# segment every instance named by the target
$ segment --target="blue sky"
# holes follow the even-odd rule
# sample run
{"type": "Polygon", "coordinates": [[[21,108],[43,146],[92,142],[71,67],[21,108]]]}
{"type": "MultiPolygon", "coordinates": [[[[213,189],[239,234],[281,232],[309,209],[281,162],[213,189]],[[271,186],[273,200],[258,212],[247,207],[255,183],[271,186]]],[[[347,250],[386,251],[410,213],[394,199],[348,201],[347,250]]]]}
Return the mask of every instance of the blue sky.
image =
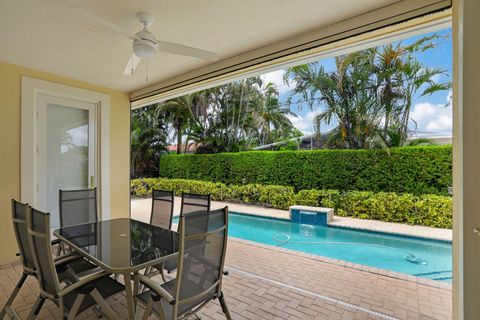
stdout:
{"type": "MultiPolygon", "coordinates": [[[[428,96],[421,97],[415,96],[413,103],[414,106],[410,117],[417,123],[416,128],[414,121],[411,121],[410,128],[416,131],[416,136],[436,136],[451,135],[452,127],[452,109],[450,101],[451,91],[441,91],[428,96]]],[[[451,29],[447,29],[436,33],[449,37],[448,38],[439,40],[436,48],[417,54],[417,59],[424,64],[430,67],[438,68],[447,71],[447,75],[442,75],[436,80],[440,82],[451,80],[452,54],[451,29]]],[[[323,108],[312,110],[305,106],[299,109],[298,105],[292,105],[291,110],[299,116],[297,117],[290,117],[291,121],[298,129],[306,134],[313,133],[313,118],[323,108]]],[[[284,69],[262,75],[263,80],[272,82],[277,86],[280,93],[280,103],[284,103],[289,96],[291,87],[286,86],[283,82],[284,69]]],[[[335,71],[334,58],[320,59],[321,63],[327,71],[335,71]]],[[[411,43],[422,36],[418,36],[403,40],[404,43],[411,43]]],[[[324,131],[336,125],[333,122],[330,126],[324,125],[322,131],[324,131]]]]}

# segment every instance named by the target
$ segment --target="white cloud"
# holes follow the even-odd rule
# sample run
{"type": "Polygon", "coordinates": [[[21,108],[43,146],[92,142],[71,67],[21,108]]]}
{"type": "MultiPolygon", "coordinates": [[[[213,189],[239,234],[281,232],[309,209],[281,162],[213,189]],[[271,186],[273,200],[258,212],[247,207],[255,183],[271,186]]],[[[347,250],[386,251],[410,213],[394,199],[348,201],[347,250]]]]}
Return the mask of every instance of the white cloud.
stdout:
{"type": "Polygon", "coordinates": [[[285,70],[278,70],[272,72],[261,75],[262,80],[266,83],[271,82],[276,86],[278,91],[280,95],[294,88],[295,88],[295,83],[290,81],[289,85],[285,84],[283,80],[283,78],[286,72],[285,70]]]}
{"type": "MultiPolygon", "coordinates": [[[[299,115],[296,117],[292,115],[287,116],[295,127],[306,135],[315,133],[314,132],[314,119],[320,112],[319,110],[315,110],[309,112],[304,115],[299,115]]],[[[324,131],[323,128],[322,131],[324,131]]]]}
{"type": "Polygon", "coordinates": [[[441,104],[432,104],[427,102],[419,103],[415,105],[410,118],[417,123],[416,131],[421,135],[438,134],[452,134],[452,115],[451,92],[448,92],[447,99],[448,104],[446,106],[441,104]]]}

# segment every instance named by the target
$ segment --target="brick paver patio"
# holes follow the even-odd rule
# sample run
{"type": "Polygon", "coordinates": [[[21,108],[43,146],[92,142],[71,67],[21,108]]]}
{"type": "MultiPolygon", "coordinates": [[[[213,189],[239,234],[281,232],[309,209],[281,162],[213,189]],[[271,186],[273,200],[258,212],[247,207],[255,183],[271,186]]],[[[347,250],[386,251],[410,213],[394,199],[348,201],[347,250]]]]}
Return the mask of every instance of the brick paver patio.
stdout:
{"type": "MultiPolygon", "coordinates": [[[[225,277],[224,290],[228,304],[234,319],[451,319],[451,289],[447,286],[437,287],[369,272],[368,268],[360,270],[344,265],[339,265],[317,259],[313,256],[231,238],[228,245],[226,267],[230,272],[229,276],[225,277]]],[[[0,302],[2,306],[19,277],[20,266],[4,266],[0,271],[0,302]]],[[[36,297],[38,289],[35,279],[30,279],[15,302],[15,307],[24,318],[36,297]]],[[[213,302],[201,312],[202,319],[224,319],[217,301],[213,302]]],[[[46,302],[39,319],[58,319],[58,309],[50,302],[46,302]]],[[[122,314],[126,314],[124,295],[120,295],[111,301],[113,308],[122,314]]],[[[96,317],[91,312],[83,315],[80,319],[96,317]]]]}

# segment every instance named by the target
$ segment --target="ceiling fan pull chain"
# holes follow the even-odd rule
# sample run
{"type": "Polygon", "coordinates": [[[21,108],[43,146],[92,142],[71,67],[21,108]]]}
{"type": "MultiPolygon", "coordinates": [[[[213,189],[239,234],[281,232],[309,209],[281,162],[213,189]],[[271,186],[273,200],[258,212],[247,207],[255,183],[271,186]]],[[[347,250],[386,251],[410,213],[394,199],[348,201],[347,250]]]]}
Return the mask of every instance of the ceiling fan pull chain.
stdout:
{"type": "Polygon", "coordinates": [[[134,52],[132,47],[132,51],[131,56],[132,56],[131,61],[131,74],[133,77],[134,71],[133,56],[134,52]]]}
{"type": "Polygon", "coordinates": [[[148,82],[148,59],[146,59],[146,75],[145,82],[148,82]]]}

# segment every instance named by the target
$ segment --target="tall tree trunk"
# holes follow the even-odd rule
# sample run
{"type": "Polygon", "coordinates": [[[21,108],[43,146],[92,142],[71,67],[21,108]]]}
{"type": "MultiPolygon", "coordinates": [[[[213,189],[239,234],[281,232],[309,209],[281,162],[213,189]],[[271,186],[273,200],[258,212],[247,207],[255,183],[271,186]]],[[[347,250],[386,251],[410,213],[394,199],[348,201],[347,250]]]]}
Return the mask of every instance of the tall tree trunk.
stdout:
{"type": "Polygon", "coordinates": [[[182,131],[180,126],[179,125],[176,129],[177,133],[177,154],[181,154],[182,137],[182,131]]]}

